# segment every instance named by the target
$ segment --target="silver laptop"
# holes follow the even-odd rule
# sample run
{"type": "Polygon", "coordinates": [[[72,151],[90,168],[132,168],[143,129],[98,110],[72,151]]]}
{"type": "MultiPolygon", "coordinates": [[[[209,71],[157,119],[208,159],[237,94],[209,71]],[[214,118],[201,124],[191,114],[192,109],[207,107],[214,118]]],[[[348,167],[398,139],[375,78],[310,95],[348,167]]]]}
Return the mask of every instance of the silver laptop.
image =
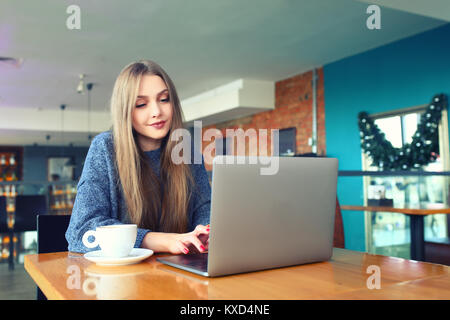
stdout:
{"type": "Polygon", "coordinates": [[[278,171],[274,174],[262,173],[271,157],[252,157],[216,156],[213,162],[211,212],[210,220],[211,230],[208,253],[181,255],[157,258],[162,263],[208,277],[213,277],[330,260],[332,254],[336,199],[338,160],[333,158],[278,157],[278,171]]]}

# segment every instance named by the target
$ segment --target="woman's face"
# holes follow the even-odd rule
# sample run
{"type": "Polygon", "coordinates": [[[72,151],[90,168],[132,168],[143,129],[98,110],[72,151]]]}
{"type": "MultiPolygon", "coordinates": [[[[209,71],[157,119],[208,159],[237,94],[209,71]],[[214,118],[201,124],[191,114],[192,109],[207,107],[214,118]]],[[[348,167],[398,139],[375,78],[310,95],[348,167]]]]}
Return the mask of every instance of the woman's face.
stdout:
{"type": "Polygon", "coordinates": [[[168,133],[171,126],[173,112],[172,103],[170,100],[168,88],[161,77],[154,75],[143,75],[141,79],[138,95],[135,106],[132,112],[132,124],[138,135],[138,141],[143,151],[147,151],[154,150],[160,147],[161,141],[168,133]]]}

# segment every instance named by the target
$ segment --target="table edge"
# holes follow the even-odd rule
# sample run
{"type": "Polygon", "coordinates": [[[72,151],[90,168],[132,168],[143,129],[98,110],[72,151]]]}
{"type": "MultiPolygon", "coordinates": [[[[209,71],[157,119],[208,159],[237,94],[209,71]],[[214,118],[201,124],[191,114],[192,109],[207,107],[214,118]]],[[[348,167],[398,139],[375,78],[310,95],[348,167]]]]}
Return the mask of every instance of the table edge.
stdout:
{"type": "MultiPolygon", "coordinates": [[[[48,300],[67,300],[63,295],[59,293],[40,271],[36,268],[31,260],[30,261],[31,256],[39,256],[39,254],[30,254],[24,256],[24,267],[29,276],[32,278],[35,284],[44,294],[48,300]],[[38,283],[44,283],[39,286],[38,283]]],[[[66,252],[59,252],[62,253],[68,253],[66,252]]]]}

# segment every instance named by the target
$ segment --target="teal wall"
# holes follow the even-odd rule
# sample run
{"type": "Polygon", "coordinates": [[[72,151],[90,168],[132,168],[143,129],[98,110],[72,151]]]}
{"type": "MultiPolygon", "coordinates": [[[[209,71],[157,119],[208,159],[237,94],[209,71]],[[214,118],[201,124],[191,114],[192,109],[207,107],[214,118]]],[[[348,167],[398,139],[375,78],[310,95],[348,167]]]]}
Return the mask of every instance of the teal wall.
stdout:
{"type": "MultiPolygon", "coordinates": [[[[370,114],[425,104],[429,103],[433,95],[439,93],[450,94],[450,23],[446,25],[339,61],[324,66],[325,118],[327,156],[339,158],[339,170],[361,170],[361,155],[359,131],[357,124],[357,114],[361,111],[366,111],[370,114]]],[[[365,251],[365,242],[364,217],[362,212],[343,211],[343,217],[346,247],[352,250],[365,251]]],[[[363,204],[363,188],[362,179],[356,178],[340,177],[338,181],[338,197],[341,204],[363,204]]]]}

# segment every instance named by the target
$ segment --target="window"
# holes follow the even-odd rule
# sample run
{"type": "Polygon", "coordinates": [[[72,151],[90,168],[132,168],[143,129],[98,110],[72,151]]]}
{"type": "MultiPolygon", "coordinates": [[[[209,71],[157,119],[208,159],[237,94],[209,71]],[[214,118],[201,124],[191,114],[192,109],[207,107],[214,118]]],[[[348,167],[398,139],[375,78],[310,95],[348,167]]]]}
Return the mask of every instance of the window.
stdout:
{"type": "Polygon", "coordinates": [[[279,130],[279,155],[282,156],[293,156],[296,152],[296,129],[297,128],[293,127],[291,128],[283,129],[279,130]]]}
{"type": "MultiPolygon", "coordinates": [[[[392,176],[390,177],[366,177],[364,182],[367,192],[365,196],[366,202],[372,194],[371,189],[381,188],[386,198],[392,199],[394,208],[407,206],[414,207],[439,203],[447,205],[448,185],[448,179],[444,176],[392,176]]],[[[374,213],[366,212],[366,248],[370,253],[409,258],[410,247],[409,218],[405,214],[389,213],[374,213]]],[[[381,114],[373,116],[376,124],[395,148],[400,148],[411,141],[426,106],[408,109],[404,111],[381,114]]],[[[440,172],[448,168],[448,133],[447,114],[444,110],[439,128],[440,157],[422,169],[426,171],[440,172]]],[[[425,239],[430,240],[448,237],[447,215],[430,215],[425,218],[425,239]]],[[[363,153],[363,170],[370,171],[379,169],[371,166],[371,159],[363,153]]]]}

